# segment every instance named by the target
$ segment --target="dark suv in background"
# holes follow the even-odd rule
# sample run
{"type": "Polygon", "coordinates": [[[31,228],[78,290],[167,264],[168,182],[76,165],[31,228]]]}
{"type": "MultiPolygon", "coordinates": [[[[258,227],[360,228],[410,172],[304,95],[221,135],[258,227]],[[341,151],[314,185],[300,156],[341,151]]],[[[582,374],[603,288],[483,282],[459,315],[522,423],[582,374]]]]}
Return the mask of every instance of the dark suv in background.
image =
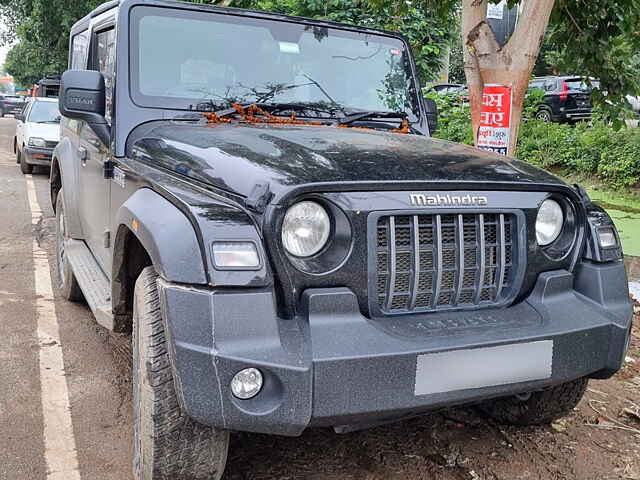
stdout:
{"type": "Polygon", "coordinates": [[[26,102],[26,97],[22,97],[15,95],[0,95],[0,117],[4,117],[6,114],[10,114],[14,115],[22,112],[26,102]]]}
{"type": "Polygon", "coordinates": [[[568,122],[580,120],[587,120],[591,118],[592,110],[591,94],[592,90],[585,78],[573,76],[536,77],[531,81],[529,89],[540,89],[544,91],[544,99],[536,114],[536,118],[549,122],[568,122]]]}

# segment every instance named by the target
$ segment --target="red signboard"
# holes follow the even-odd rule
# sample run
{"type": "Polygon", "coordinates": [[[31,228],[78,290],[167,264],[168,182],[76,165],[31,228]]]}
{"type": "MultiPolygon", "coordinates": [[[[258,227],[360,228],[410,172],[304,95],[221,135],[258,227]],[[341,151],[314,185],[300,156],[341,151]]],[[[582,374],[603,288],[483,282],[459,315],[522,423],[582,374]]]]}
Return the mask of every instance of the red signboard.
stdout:
{"type": "Polygon", "coordinates": [[[508,155],[508,150],[511,128],[512,91],[511,87],[491,84],[484,87],[481,117],[480,127],[478,133],[478,138],[477,147],[503,155],[508,155]]]}

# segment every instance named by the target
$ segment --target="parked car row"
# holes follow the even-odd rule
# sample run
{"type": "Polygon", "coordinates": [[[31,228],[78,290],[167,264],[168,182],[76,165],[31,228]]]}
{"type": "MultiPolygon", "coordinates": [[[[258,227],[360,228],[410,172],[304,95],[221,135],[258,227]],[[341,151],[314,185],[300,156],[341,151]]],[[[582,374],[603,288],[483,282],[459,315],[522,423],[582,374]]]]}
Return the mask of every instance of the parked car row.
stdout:
{"type": "Polygon", "coordinates": [[[20,165],[21,171],[25,174],[31,173],[34,165],[50,166],[53,152],[60,139],[60,121],[61,117],[57,98],[29,98],[23,110],[15,115],[17,121],[14,143],[14,152],[16,156],[16,160],[20,165]]]}
{"type": "Polygon", "coordinates": [[[544,91],[544,98],[537,111],[536,118],[547,122],[571,122],[579,120],[590,120],[592,113],[592,106],[591,97],[592,87],[583,77],[569,76],[536,77],[530,84],[529,90],[538,89],[544,91]]]}
{"type": "MultiPolygon", "coordinates": [[[[544,97],[536,114],[536,118],[548,122],[563,122],[590,119],[592,110],[591,97],[591,88],[582,77],[574,76],[535,77],[530,83],[529,90],[538,89],[544,91],[544,97]]],[[[429,88],[427,92],[433,92],[439,95],[459,95],[464,102],[468,97],[468,90],[466,86],[461,84],[439,84],[429,88]]]]}
{"type": "Polygon", "coordinates": [[[21,112],[25,105],[27,98],[23,96],[13,95],[0,95],[0,117],[3,117],[7,114],[12,114],[14,115],[21,112]]]}

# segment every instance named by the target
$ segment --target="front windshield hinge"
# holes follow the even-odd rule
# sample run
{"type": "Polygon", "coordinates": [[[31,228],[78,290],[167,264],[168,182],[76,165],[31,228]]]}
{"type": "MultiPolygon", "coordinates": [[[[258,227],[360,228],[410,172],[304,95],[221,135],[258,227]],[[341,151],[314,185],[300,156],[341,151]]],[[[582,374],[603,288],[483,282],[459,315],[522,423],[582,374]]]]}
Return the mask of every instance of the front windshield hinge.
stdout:
{"type": "Polygon", "coordinates": [[[271,192],[269,183],[264,182],[260,182],[255,184],[245,202],[248,207],[257,212],[262,213],[273,197],[273,193],[271,192]]]}

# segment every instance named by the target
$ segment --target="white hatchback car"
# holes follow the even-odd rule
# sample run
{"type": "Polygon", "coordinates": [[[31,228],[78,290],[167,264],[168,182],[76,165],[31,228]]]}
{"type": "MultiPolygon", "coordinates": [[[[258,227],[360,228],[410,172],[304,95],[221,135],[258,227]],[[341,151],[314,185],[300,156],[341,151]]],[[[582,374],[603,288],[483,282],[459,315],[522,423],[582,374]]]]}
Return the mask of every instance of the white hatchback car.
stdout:
{"type": "Polygon", "coordinates": [[[60,115],[57,98],[30,98],[26,104],[22,112],[16,115],[18,122],[16,128],[16,135],[14,141],[14,150],[17,162],[21,167],[21,171],[26,174],[31,173],[34,165],[50,166],[53,150],[57,145],[60,139],[60,115]]]}

